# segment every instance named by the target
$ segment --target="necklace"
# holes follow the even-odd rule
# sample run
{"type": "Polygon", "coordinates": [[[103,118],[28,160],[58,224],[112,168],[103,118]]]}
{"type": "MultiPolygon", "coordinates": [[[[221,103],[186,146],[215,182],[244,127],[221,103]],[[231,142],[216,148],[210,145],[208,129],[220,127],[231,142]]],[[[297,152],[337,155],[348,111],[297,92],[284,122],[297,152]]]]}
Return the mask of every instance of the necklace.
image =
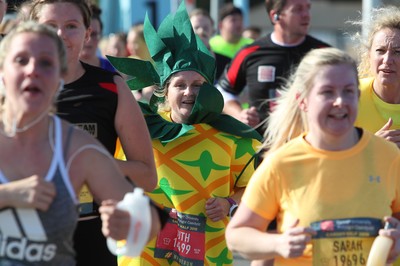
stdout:
{"type": "Polygon", "coordinates": [[[26,131],[38,123],[47,115],[48,115],[48,112],[43,112],[43,113],[33,120],[27,124],[21,127],[17,127],[17,123],[16,119],[14,120],[13,121],[11,125],[11,132],[6,132],[4,129],[7,126],[6,120],[4,116],[4,113],[2,113],[2,117],[3,129],[1,129],[0,130],[0,134],[10,138],[15,137],[15,136],[17,133],[21,133],[26,131]]]}

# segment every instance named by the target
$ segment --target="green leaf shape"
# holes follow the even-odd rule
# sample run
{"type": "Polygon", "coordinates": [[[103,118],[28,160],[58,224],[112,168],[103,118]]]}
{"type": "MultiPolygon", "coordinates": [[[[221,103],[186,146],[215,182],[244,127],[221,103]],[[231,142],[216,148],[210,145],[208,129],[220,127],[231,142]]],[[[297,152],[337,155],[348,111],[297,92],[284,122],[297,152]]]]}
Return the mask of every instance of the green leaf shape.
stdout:
{"type": "Polygon", "coordinates": [[[223,266],[225,264],[232,264],[233,262],[233,260],[228,258],[228,250],[226,247],[217,257],[213,257],[207,256],[207,257],[211,262],[216,263],[213,265],[219,266],[223,266]]]}
{"type": "Polygon", "coordinates": [[[159,183],[160,188],[164,191],[169,198],[170,198],[173,196],[177,196],[187,194],[192,192],[194,190],[177,190],[172,188],[170,184],[168,179],[164,177],[164,178],[161,179],[159,183]]]}
{"type": "Polygon", "coordinates": [[[188,166],[200,168],[200,172],[204,181],[206,181],[208,178],[211,172],[211,170],[217,170],[217,171],[230,169],[228,168],[230,167],[217,164],[214,162],[211,153],[208,151],[204,151],[200,154],[200,158],[196,160],[192,161],[178,160],[179,162],[188,166]]]}
{"type": "Polygon", "coordinates": [[[206,225],[206,232],[218,232],[224,230],[224,228],[220,228],[212,227],[207,224],[206,225]]]}
{"type": "Polygon", "coordinates": [[[224,137],[231,139],[234,141],[237,147],[236,151],[235,152],[235,159],[237,159],[245,155],[246,154],[250,154],[252,157],[256,152],[254,148],[253,149],[253,144],[252,139],[246,138],[241,138],[231,135],[224,135],[224,137]]]}

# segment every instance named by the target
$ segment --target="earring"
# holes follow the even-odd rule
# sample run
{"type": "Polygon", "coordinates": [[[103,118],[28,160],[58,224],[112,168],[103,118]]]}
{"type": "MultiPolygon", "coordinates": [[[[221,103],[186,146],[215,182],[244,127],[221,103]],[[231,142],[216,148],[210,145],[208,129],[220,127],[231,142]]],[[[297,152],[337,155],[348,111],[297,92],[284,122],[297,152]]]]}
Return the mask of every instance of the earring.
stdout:
{"type": "Polygon", "coordinates": [[[64,86],[64,81],[65,80],[61,79],[60,80],[59,86],[55,95],[55,99],[57,99],[61,91],[63,90],[64,86]]]}
{"type": "Polygon", "coordinates": [[[57,90],[55,94],[53,99],[53,103],[56,103],[57,101],[57,99],[61,91],[63,90],[64,86],[64,80],[62,79],[60,79],[60,82],[57,90]]]}
{"type": "Polygon", "coordinates": [[[58,94],[63,90],[64,86],[64,84],[65,84],[63,79],[60,79],[60,82],[57,93],[58,94]]]}

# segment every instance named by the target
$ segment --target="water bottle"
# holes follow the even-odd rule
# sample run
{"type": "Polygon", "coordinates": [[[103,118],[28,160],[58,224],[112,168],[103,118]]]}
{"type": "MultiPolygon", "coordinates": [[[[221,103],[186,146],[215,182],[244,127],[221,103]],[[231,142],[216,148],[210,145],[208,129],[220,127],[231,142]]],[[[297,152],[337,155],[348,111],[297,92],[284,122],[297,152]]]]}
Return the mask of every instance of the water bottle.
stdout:
{"type": "MultiPolygon", "coordinates": [[[[366,266],[386,266],[387,258],[388,260],[388,255],[392,247],[393,243],[393,239],[389,238],[389,237],[378,235],[375,239],[372,245],[368,258],[366,266]]],[[[385,227],[385,229],[389,229],[392,228],[390,224],[391,223],[386,222],[385,227]]]]}
{"type": "Polygon", "coordinates": [[[130,214],[130,226],[125,245],[117,245],[117,241],[109,237],[107,239],[107,245],[111,253],[115,255],[121,255],[131,257],[135,257],[140,255],[149,238],[151,226],[151,213],[149,199],[144,193],[143,188],[135,188],[133,192],[128,193],[124,196],[123,200],[117,203],[116,207],[121,210],[128,211],[130,214]]]}

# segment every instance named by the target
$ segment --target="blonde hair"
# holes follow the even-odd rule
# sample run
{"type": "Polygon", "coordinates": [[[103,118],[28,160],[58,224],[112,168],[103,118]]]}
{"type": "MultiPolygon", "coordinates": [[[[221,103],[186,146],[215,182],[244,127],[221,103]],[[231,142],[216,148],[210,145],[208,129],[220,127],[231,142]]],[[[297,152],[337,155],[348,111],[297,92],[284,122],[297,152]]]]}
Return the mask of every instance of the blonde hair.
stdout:
{"type": "Polygon", "coordinates": [[[345,64],[351,66],[354,70],[358,83],[357,63],[350,55],[336,48],[322,48],[312,50],[305,55],[298,66],[289,78],[287,82],[279,92],[274,109],[267,119],[267,127],[264,136],[265,140],[262,146],[263,150],[274,151],[288,141],[298,136],[303,132],[308,131],[308,126],[306,118],[304,114],[299,107],[299,103],[307,97],[313,85],[315,75],[322,66],[345,64]]]}
{"type": "Polygon", "coordinates": [[[371,71],[369,57],[369,53],[376,33],[384,29],[400,29],[400,7],[392,6],[384,6],[386,7],[377,8],[372,10],[371,13],[370,21],[368,25],[364,25],[361,20],[359,21],[350,21],[349,23],[363,27],[367,27],[367,35],[363,37],[361,33],[357,32],[353,38],[359,41],[359,46],[357,50],[360,62],[358,69],[360,78],[371,76],[371,71]]]}
{"type": "Polygon", "coordinates": [[[11,48],[11,43],[14,37],[22,33],[36,33],[40,35],[44,35],[49,37],[54,40],[57,48],[60,64],[60,72],[63,76],[67,71],[66,53],[63,41],[60,38],[57,34],[54,29],[49,26],[31,21],[27,21],[17,25],[14,29],[9,32],[0,43],[0,68],[3,68],[5,58],[11,48]]]}

